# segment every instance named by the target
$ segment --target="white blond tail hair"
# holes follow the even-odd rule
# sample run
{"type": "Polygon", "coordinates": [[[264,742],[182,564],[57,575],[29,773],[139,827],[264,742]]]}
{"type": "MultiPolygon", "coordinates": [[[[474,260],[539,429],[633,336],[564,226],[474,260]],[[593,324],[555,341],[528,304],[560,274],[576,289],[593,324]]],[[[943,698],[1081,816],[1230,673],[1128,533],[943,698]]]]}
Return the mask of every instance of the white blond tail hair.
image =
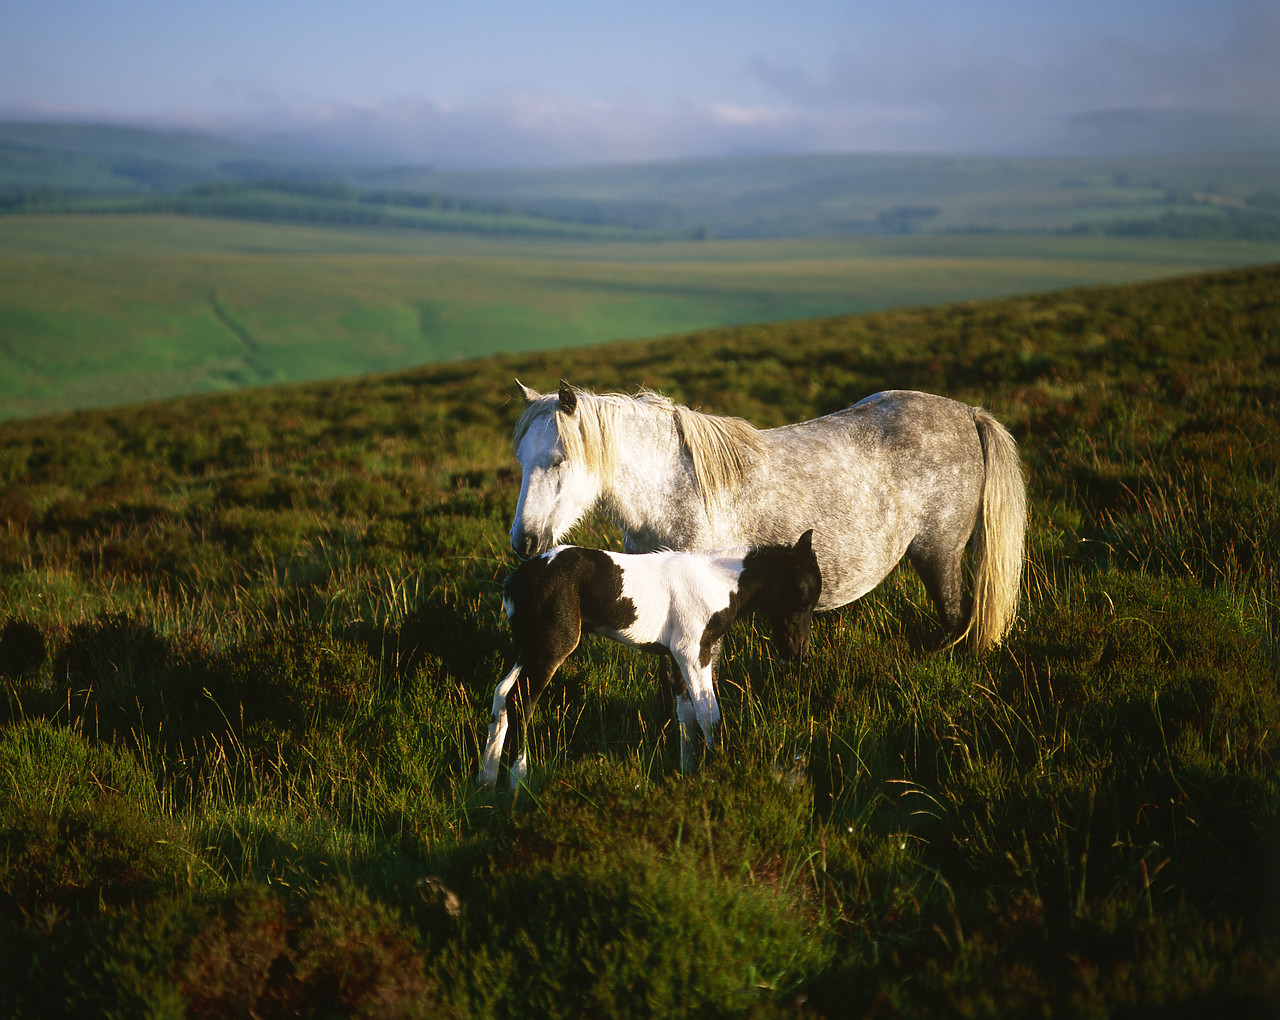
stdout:
{"type": "Polygon", "coordinates": [[[1027,513],[1026,491],[1015,440],[1004,427],[987,412],[981,408],[975,410],[975,423],[982,443],[986,470],[980,517],[975,530],[973,553],[974,558],[973,605],[967,632],[978,652],[998,646],[1013,624],[1019,603],[1024,556],[1027,513]]]}

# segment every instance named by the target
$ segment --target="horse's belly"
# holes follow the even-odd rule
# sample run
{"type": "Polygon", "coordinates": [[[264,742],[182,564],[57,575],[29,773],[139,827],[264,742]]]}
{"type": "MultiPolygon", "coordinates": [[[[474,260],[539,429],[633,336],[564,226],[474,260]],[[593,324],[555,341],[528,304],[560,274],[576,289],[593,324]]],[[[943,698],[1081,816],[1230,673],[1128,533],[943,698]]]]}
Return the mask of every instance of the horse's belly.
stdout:
{"type": "Polygon", "coordinates": [[[814,544],[823,578],[823,592],[817,608],[824,610],[847,604],[876,588],[919,538],[961,554],[976,520],[985,470],[981,446],[970,409],[951,400],[918,394],[883,394],[876,400],[812,421],[769,431],[770,449],[741,490],[729,524],[739,535],[721,534],[717,540],[756,543],[790,543],[807,528],[814,528],[814,544]]]}
{"type": "Polygon", "coordinates": [[[814,545],[822,575],[822,591],[817,609],[822,610],[833,609],[858,599],[879,585],[905,555],[911,538],[906,534],[891,532],[870,536],[829,526],[826,530],[827,542],[818,543],[816,527],[814,545]]]}

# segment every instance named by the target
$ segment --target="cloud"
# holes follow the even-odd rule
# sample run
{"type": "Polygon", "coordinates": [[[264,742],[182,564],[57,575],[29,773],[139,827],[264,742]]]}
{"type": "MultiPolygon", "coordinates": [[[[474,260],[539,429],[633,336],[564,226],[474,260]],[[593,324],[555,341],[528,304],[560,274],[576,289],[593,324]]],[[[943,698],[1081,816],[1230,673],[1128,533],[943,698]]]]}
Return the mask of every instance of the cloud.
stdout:
{"type": "Polygon", "coordinates": [[[805,111],[779,106],[720,103],[627,104],[527,93],[508,95],[499,100],[471,104],[413,101],[378,104],[297,104],[256,112],[250,117],[204,117],[186,125],[246,139],[285,141],[391,161],[424,162],[441,167],[537,166],[582,163],[651,161],[840,148],[825,120],[805,111]]]}
{"type": "MultiPolygon", "coordinates": [[[[393,101],[305,101],[249,65],[217,76],[215,100],[200,113],[168,111],[127,119],[156,126],[171,124],[253,139],[287,140],[371,160],[432,163],[443,168],[643,161],[814,151],[905,151],[941,153],[1048,154],[1280,146],[1280,5],[1273,0],[1222,0],[1211,10],[1193,1],[1157,21],[1149,4],[1106,20],[1069,12],[1047,27],[1043,15],[977,3],[959,12],[872,3],[831,21],[833,29],[814,43],[811,34],[743,43],[733,73],[710,70],[656,96],[644,81],[620,85],[595,64],[588,79],[566,75],[556,87],[508,84],[458,93],[458,102],[420,94],[393,101]]],[[[62,110],[63,118],[121,120],[105,112],[62,110]]]]}
{"type": "Polygon", "coordinates": [[[876,145],[917,150],[1036,152],[1123,148],[1127,136],[1137,150],[1231,146],[1259,147],[1280,144],[1275,112],[1280,102],[1280,5],[1272,0],[1228,0],[1218,8],[1218,33],[1194,33],[1187,25],[1151,26],[1140,34],[1081,27],[1059,39],[1009,26],[1009,39],[957,40],[942,33],[937,25],[893,23],[891,27],[859,35],[832,49],[824,63],[758,52],[747,62],[746,73],[770,96],[829,124],[831,135],[855,136],[854,124],[876,145]]]}
{"type": "Polygon", "coordinates": [[[1147,107],[1086,111],[1069,118],[1063,133],[1070,150],[1098,154],[1151,154],[1194,151],[1230,151],[1280,149],[1280,115],[1236,110],[1209,110],[1194,108],[1147,107]]]}

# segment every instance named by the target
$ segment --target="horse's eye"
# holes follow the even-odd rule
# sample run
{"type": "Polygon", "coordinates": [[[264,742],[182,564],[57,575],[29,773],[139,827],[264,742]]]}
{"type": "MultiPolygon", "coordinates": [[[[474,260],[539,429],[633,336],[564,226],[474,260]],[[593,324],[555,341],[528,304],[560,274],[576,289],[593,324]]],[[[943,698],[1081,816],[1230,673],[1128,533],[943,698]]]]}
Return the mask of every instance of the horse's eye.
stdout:
{"type": "Polygon", "coordinates": [[[550,462],[550,466],[557,469],[564,465],[565,459],[562,455],[553,455],[550,462]]]}

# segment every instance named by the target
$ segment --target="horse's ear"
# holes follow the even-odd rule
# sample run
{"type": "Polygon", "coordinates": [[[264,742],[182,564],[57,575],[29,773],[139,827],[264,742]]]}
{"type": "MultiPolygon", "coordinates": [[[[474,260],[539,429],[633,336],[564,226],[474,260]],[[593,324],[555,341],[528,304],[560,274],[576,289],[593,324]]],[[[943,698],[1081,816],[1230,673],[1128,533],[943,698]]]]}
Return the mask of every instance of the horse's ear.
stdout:
{"type": "Polygon", "coordinates": [[[812,545],[813,529],[810,529],[803,533],[795,544],[795,550],[801,552],[812,550],[812,545]]]}
{"type": "Polygon", "coordinates": [[[526,386],[517,379],[516,383],[520,390],[524,401],[526,405],[533,403],[541,394],[534,390],[526,386]]]}
{"type": "Polygon", "coordinates": [[[566,415],[572,415],[576,409],[577,403],[577,394],[566,380],[560,379],[558,395],[560,408],[566,415]]]}

